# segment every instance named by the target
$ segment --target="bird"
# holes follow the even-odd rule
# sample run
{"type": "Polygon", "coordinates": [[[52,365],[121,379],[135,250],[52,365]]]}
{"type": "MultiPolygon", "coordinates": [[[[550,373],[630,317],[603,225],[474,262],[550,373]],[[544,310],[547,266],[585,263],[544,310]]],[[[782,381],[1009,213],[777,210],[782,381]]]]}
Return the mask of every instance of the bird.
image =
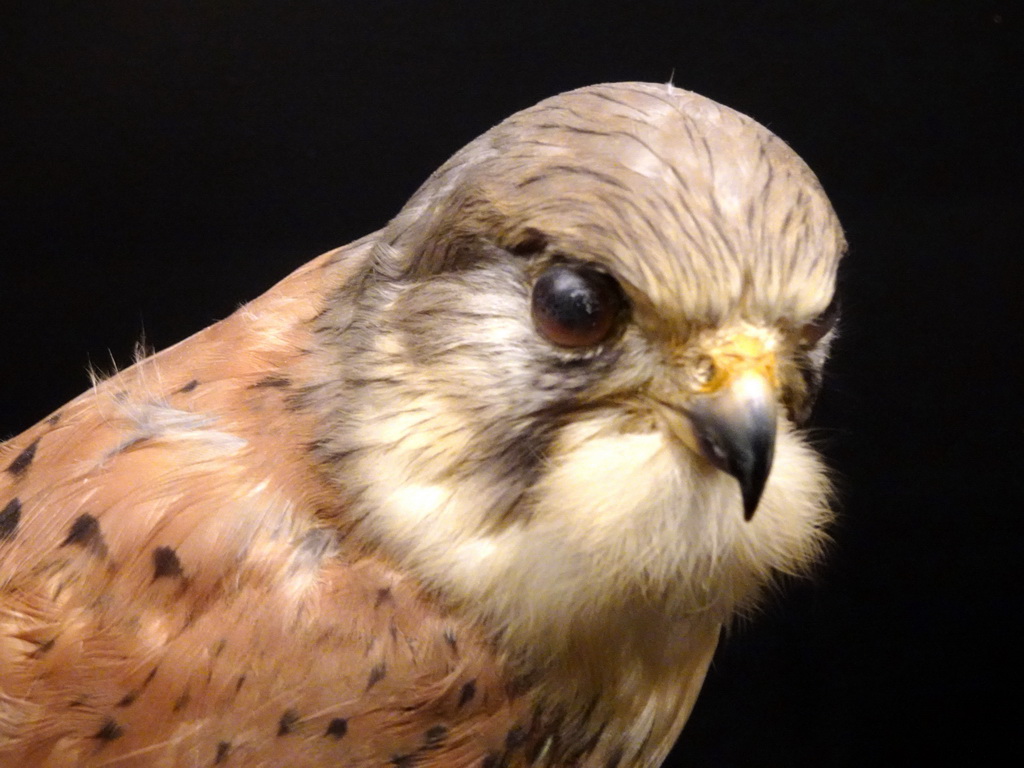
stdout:
{"type": "Polygon", "coordinates": [[[26,767],[377,766],[654,768],[663,762],[694,706],[723,627],[752,610],[782,576],[808,573],[826,548],[833,503],[829,474],[805,427],[838,325],[837,268],[847,248],[842,228],[816,176],[791,148],[752,118],[670,83],[611,83],[578,88],[518,112],[468,144],[437,170],[382,229],[318,257],[224,319],[159,353],[144,353],[0,448],[0,765],[26,767]]]}

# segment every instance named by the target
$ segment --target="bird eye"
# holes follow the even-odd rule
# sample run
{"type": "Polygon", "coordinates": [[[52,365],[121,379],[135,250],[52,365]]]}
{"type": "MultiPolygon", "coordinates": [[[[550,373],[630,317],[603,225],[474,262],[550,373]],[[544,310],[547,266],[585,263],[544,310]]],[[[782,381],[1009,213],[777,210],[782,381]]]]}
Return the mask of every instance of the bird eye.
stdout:
{"type": "Polygon", "coordinates": [[[555,264],[542,273],[534,285],[532,295],[532,317],[537,330],[551,342],[560,346],[575,348],[593,346],[605,340],[612,331],[623,304],[623,295],[616,281],[611,276],[588,267],[564,264],[555,264]]]}
{"type": "Polygon", "coordinates": [[[800,340],[805,348],[813,347],[835,327],[840,313],[840,302],[837,294],[835,294],[826,309],[817,317],[801,329],[800,340]]]}

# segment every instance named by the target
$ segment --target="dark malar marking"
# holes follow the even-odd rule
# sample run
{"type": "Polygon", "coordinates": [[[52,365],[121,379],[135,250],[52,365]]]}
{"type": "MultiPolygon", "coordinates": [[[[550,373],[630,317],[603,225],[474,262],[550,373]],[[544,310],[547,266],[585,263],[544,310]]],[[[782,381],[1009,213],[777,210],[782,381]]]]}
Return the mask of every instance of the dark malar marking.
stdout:
{"type": "Polygon", "coordinates": [[[123,729],[114,719],[108,718],[100,729],[95,733],[93,738],[108,742],[118,739],[123,735],[123,729]]]}
{"type": "Polygon", "coordinates": [[[7,468],[7,472],[16,477],[22,476],[27,470],[31,464],[35,456],[40,439],[38,437],[18,455],[10,464],[7,468]]]}
{"type": "Polygon", "coordinates": [[[386,677],[386,665],[384,662],[380,662],[371,669],[366,688],[367,692],[369,690],[386,677]]]}
{"type": "Polygon", "coordinates": [[[293,709],[287,709],[281,716],[277,733],[278,737],[286,735],[291,733],[299,720],[299,713],[293,709]]]}
{"type": "Polygon", "coordinates": [[[337,740],[345,736],[347,732],[347,720],[343,718],[334,718],[329,723],[324,735],[329,736],[337,740]]]}
{"type": "Polygon", "coordinates": [[[172,548],[168,546],[163,546],[153,549],[154,575],[154,580],[164,577],[177,578],[183,577],[184,574],[178,557],[172,548]]]}
{"type": "Polygon", "coordinates": [[[18,498],[14,497],[8,502],[0,512],[0,541],[8,540],[14,536],[17,530],[20,521],[22,505],[18,498]]]}
{"type": "Polygon", "coordinates": [[[229,753],[231,747],[231,743],[227,741],[220,741],[217,745],[214,761],[214,765],[222,763],[229,753]]]}
{"type": "Polygon", "coordinates": [[[249,389],[270,388],[285,388],[291,385],[292,381],[289,377],[271,375],[263,378],[250,386],[249,389]]]}

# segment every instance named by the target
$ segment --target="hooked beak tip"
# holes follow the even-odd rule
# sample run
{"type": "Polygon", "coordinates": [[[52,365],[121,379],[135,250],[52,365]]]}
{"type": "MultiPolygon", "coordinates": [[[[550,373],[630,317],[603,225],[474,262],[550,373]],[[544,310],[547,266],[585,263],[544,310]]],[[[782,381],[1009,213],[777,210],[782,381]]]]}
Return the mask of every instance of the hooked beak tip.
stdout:
{"type": "Polygon", "coordinates": [[[765,381],[762,386],[757,384],[736,388],[700,399],[689,412],[697,439],[699,451],[711,464],[733,476],[739,484],[743,504],[744,520],[749,521],[753,518],[765,488],[772,465],[776,433],[776,403],[774,392],[765,381]]]}

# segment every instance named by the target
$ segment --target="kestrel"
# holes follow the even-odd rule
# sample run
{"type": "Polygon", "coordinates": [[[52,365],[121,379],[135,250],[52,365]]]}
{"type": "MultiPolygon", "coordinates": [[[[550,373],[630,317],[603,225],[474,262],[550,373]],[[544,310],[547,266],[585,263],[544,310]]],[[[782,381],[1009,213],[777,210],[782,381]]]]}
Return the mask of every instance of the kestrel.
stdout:
{"type": "Polygon", "coordinates": [[[825,467],[802,433],[833,335],[835,270],[845,247],[841,228],[815,176],[791,149],[755,121],[705,98],[670,86],[632,83],[594,86],[563,94],[513,116],[465,147],[428,179],[387,227],[314,260],[223,321],[103,381],[0,449],[0,764],[7,766],[290,766],[658,767],[687,720],[724,623],[753,602],[775,574],[799,572],[818,557],[829,516],[825,467]]]}

